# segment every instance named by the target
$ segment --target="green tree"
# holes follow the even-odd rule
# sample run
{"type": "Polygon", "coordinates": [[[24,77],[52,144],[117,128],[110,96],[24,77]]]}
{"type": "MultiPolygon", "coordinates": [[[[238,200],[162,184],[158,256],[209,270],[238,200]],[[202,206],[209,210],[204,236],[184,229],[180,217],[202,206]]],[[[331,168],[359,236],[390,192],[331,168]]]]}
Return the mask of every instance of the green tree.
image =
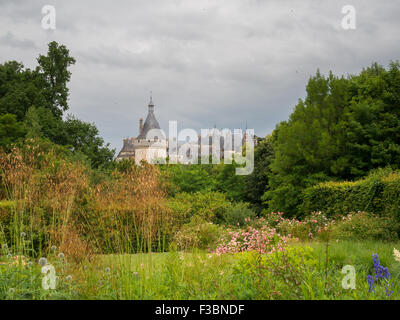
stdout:
{"type": "Polygon", "coordinates": [[[324,180],[350,180],[366,176],[372,169],[388,166],[400,168],[400,111],[399,107],[400,69],[399,63],[392,62],[387,70],[376,64],[364,70],[358,75],[343,77],[336,77],[331,73],[326,78],[318,72],[310,79],[306,88],[307,94],[305,101],[300,100],[288,120],[278,125],[274,133],[274,143],[275,156],[271,164],[271,173],[269,179],[269,188],[262,198],[272,210],[280,210],[292,214],[299,214],[298,207],[301,202],[302,190],[324,180]]]}
{"type": "Polygon", "coordinates": [[[0,116],[0,147],[7,148],[11,143],[15,143],[25,135],[25,129],[23,123],[18,122],[16,116],[12,114],[5,114],[0,116]]]}
{"type": "Polygon", "coordinates": [[[92,166],[95,168],[106,165],[113,159],[116,150],[110,150],[109,144],[104,144],[104,140],[99,135],[99,131],[95,125],[81,121],[73,116],[69,115],[64,123],[65,142],[62,144],[71,146],[72,150],[75,152],[80,152],[86,155],[90,161],[92,166]]]}
{"type": "Polygon", "coordinates": [[[71,76],[71,73],[68,68],[75,63],[75,59],[69,55],[69,50],[64,45],[60,45],[54,41],[48,44],[48,52],[46,56],[40,55],[37,60],[39,65],[36,70],[43,80],[43,90],[54,116],[59,117],[68,109],[68,98],[69,90],[67,86],[71,76]]]}
{"type": "Polygon", "coordinates": [[[271,171],[270,166],[274,156],[274,153],[272,140],[272,136],[267,136],[266,139],[262,140],[255,149],[254,158],[254,170],[252,174],[245,176],[244,181],[244,189],[245,199],[253,204],[259,208],[261,208],[262,204],[262,197],[267,190],[269,185],[269,178],[271,171]]]}

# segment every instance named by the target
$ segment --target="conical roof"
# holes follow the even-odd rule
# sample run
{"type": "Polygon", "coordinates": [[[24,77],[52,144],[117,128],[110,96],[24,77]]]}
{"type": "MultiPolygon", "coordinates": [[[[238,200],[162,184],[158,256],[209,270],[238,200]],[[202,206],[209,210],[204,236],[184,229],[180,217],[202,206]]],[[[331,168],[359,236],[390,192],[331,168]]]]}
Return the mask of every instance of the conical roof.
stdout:
{"type": "Polygon", "coordinates": [[[150,102],[148,106],[148,114],[145,121],[143,128],[140,134],[137,138],[139,140],[145,140],[149,132],[154,129],[159,130],[159,133],[155,134],[160,138],[164,138],[160,128],[160,126],[155,116],[154,111],[154,105],[151,96],[150,101],[150,102]]]}

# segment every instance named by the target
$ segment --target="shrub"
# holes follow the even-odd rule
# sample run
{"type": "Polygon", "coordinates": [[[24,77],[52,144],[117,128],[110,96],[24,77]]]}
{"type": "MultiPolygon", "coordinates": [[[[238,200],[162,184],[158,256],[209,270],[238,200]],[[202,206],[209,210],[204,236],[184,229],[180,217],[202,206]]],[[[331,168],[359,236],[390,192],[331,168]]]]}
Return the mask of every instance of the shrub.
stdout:
{"type": "Polygon", "coordinates": [[[231,231],[219,239],[216,251],[217,254],[242,252],[249,251],[257,251],[260,253],[270,254],[276,251],[282,251],[290,237],[281,236],[281,235],[277,233],[275,229],[270,228],[266,225],[265,225],[258,229],[248,225],[246,229],[240,229],[235,231],[231,231]]]}
{"type": "Polygon", "coordinates": [[[391,217],[383,216],[382,218],[375,215],[364,212],[359,212],[357,213],[351,213],[334,223],[332,229],[332,236],[337,239],[348,240],[376,240],[393,241],[398,240],[398,233],[400,230],[400,224],[391,217]]]}
{"type": "Polygon", "coordinates": [[[231,208],[231,202],[227,200],[225,195],[223,193],[215,192],[198,192],[194,193],[179,193],[173,198],[169,198],[167,205],[172,211],[175,219],[175,223],[179,225],[189,223],[192,217],[196,215],[206,221],[215,223],[219,223],[223,222],[224,215],[227,210],[231,208]]]}
{"type": "Polygon", "coordinates": [[[273,213],[265,214],[265,220],[270,226],[275,227],[278,232],[283,235],[289,235],[302,240],[306,240],[314,238],[326,227],[327,227],[330,222],[326,216],[320,212],[313,212],[308,216],[307,216],[301,221],[295,218],[289,219],[283,217],[283,213],[279,212],[277,213],[271,212],[273,213]]]}
{"type": "Polygon", "coordinates": [[[248,220],[256,218],[256,213],[252,210],[250,209],[248,204],[246,203],[240,202],[227,209],[224,214],[224,220],[226,224],[234,226],[244,225],[248,220]]]}
{"type": "Polygon", "coordinates": [[[222,230],[219,226],[212,223],[204,220],[200,217],[194,216],[188,224],[183,225],[179,231],[174,235],[173,239],[179,249],[184,250],[193,248],[204,249],[209,249],[213,247],[219,238],[221,234],[222,230]]]}
{"type": "Polygon", "coordinates": [[[303,202],[301,206],[301,212],[306,213],[319,210],[323,212],[329,217],[333,217],[337,215],[342,215],[351,212],[363,211],[373,213],[381,216],[389,214],[400,220],[400,172],[387,169],[380,169],[370,174],[367,178],[353,182],[330,182],[322,183],[307,189],[303,192],[303,202]]]}

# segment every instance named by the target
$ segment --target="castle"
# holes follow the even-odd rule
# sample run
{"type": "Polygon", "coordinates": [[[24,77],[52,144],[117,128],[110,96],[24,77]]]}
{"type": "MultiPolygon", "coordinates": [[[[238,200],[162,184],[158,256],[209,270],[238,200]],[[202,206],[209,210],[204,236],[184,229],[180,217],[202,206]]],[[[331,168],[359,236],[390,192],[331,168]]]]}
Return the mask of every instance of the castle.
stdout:
{"type": "Polygon", "coordinates": [[[116,160],[129,159],[135,159],[135,163],[139,163],[143,160],[152,163],[157,162],[158,159],[167,159],[167,148],[168,144],[166,138],[159,125],[154,113],[154,104],[151,96],[148,108],[148,114],[144,123],[142,117],[139,121],[139,134],[137,138],[127,138],[123,140],[123,146],[118,155],[116,160]]]}
{"type": "MultiPolygon", "coordinates": [[[[118,161],[125,159],[134,159],[138,165],[143,160],[149,163],[162,163],[167,159],[168,153],[168,141],[157,120],[154,113],[154,104],[151,95],[148,107],[148,114],[144,123],[141,117],[139,121],[139,133],[138,137],[126,138],[123,141],[123,146],[116,159],[118,161]]],[[[185,159],[180,155],[170,155],[170,160],[177,156],[176,161],[180,163],[193,163],[198,160],[193,157],[199,157],[201,154],[202,147],[209,148],[209,155],[213,154],[212,147],[212,140],[218,141],[220,146],[217,157],[224,158],[224,138],[232,139],[232,147],[234,140],[234,136],[220,136],[216,126],[207,135],[203,137],[199,134],[197,143],[190,143],[191,149],[187,150],[185,159]],[[197,149],[197,154],[190,154],[193,149],[197,149]]],[[[258,143],[258,138],[255,136],[248,136],[246,130],[242,139],[242,146],[252,138],[255,147],[258,143]]],[[[241,153],[241,146],[237,146],[230,149],[232,153],[241,153]]]]}

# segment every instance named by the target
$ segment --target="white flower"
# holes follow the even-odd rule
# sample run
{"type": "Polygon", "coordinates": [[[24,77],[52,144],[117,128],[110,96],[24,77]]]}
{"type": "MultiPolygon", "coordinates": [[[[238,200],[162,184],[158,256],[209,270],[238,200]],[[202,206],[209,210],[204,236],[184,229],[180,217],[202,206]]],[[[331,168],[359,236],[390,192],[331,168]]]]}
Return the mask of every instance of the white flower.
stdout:
{"type": "Polygon", "coordinates": [[[72,280],[72,276],[70,275],[69,274],[66,278],[67,281],[71,281],[72,280]]]}
{"type": "Polygon", "coordinates": [[[59,253],[58,256],[59,259],[64,259],[65,255],[63,253],[59,253]]]}
{"type": "Polygon", "coordinates": [[[399,262],[400,262],[400,253],[395,247],[393,250],[393,254],[396,261],[399,262]]]}

